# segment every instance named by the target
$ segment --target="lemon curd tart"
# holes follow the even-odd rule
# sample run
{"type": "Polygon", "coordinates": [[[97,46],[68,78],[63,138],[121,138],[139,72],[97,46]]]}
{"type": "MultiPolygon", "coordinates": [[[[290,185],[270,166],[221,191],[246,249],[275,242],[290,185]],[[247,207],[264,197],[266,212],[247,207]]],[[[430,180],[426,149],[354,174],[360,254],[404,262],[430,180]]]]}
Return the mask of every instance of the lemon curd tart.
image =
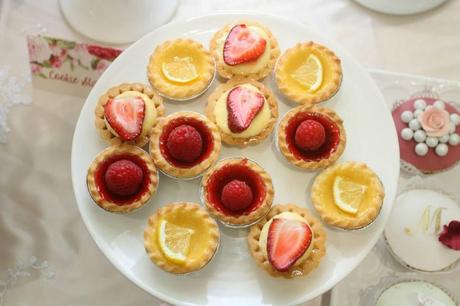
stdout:
{"type": "Polygon", "coordinates": [[[188,202],[178,202],[165,205],[148,219],[148,224],[144,232],[144,245],[147,253],[151,260],[160,268],[165,271],[176,274],[182,274],[199,270],[202,268],[212,259],[216,252],[220,241],[220,235],[218,227],[215,221],[210,217],[208,213],[197,204],[188,202]]]}
{"type": "Polygon", "coordinates": [[[122,143],[140,146],[144,146],[149,140],[152,130],[159,118],[163,116],[165,111],[162,98],[147,86],[140,83],[123,83],[110,89],[100,97],[95,109],[95,125],[101,137],[112,145],[122,144],[122,143]]]}
{"type": "Polygon", "coordinates": [[[218,128],[224,143],[230,145],[244,147],[251,144],[255,144],[259,143],[268,137],[272,132],[278,116],[278,103],[273,93],[263,84],[254,80],[246,78],[236,78],[218,86],[208,99],[206,110],[207,117],[216,124],[218,128]]]}
{"type": "Polygon", "coordinates": [[[242,21],[227,25],[214,34],[210,43],[210,50],[215,59],[219,76],[226,79],[230,79],[236,76],[246,76],[256,80],[264,78],[271,72],[280,53],[277,40],[273,35],[268,28],[255,21],[242,21]]]}
{"type": "Polygon", "coordinates": [[[341,62],[334,52],[322,45],[309,41],[311,42],[299,43],[284,52],[279,59],[275,69],[275,77],[277,85],[281,92],[289,99],[294,102],[301,104],[315,104],[330,99],[340,88],[342,77],[342,71],[341,62]]]}
{"type": "Polygon", "coordinates": [[[324,170],[315,178],[311,191],[311,198],[313,205],[324,222],[330,225],[345,229],[360,229],[370,224],[376,219],[380,212],[384,197],[384,190],[379,178],[365,163],[348,161],[336,164],[324,170]]]}
{"type": "Polygon", "coordinates": [[[215,64],[213,58],[203,45],[193,40],[183,38],[165,42],[157,47],[151,57],[147,68],[149,81],[152,85],[161,95],[174,100],[186,100],[191,99],[203,93],[209,86],[213,79],[215,71],[215,64]]]}

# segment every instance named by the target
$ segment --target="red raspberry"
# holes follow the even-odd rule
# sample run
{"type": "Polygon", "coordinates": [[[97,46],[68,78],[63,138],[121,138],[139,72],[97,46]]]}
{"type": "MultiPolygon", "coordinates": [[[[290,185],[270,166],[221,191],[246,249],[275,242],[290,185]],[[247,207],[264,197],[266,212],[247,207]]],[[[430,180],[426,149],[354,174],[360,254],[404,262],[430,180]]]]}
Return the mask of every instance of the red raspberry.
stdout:
{"type": "Polygon", "coordinates": [[[225,207],[233,211],[236,211],[247,208],[251,204],[253,200],[253,193],[251,188],[243,181],[235,179],[225,185],[222,191],[221,200],[225,207]]]}
{"type": "Polygon", "coordinates": [[[133,195],[137,193],[143,181],[143,172],[141,168],[133,162],[129,160],[122,159],[115,162],[109,165],[105,174],[105,182],[108,190],[117,195],[122,196],[128,196],[133,195]]]}
{"type": "Polygon", "coordinates": [[[168,136],[167,141],[167,145],[168,151],[174,159],[184,162],[190,162],[194,161],[200,157],[202,153],[203,147],[203,141],[201,136],[199,132],[192,126],[186,124],[182,124],[173,129],[168,136]]]}
{"type": "Polygon", "coordinates": [[[324,126],[320,122],[313,120],[308,119],[302,122],[297,128],[295,135],[295,143],[298,148],[307,151],[313,151],[319,149],[325,142],[326,138],[326,134],[324,126]]]}

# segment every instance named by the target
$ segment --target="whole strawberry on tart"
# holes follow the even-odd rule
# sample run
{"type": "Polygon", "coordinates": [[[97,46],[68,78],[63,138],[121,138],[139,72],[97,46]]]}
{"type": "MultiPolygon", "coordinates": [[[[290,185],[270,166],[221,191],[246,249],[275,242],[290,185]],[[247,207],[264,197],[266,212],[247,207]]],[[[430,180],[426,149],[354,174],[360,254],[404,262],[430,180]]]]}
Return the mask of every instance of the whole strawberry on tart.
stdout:
{"type": "Polygon", "coordinates": [[[268,137],[272,132],[278,116],[278,104],[276,98],[269,88],[257,81],[246,78],[234,78],[218,86],[213,93],[209,96],[206,108],[206,114],[208,118],[216,124],[225,144],[243,147],[251,144],[255,144],[259,143],[268,137]]]}
{"type": "Polygon", "coordinates": [[[147,86],[139,83],[126,83],[111,88],[100,97],[95,109],[95,123],[101,137],[111,144],[120,144],[124,143],[139,146],[143,146],[148,143],[152,129],[155,125],[160,117],[164,116],[164,107],[162,98],[147,86]]]}
{"type": "Polygon", "coordinates": [[[216,61],[218,74],[223,78],[230,79],[236,76],[247,76],[257,80],[264,78],[271,72],[280,53],[277,41],[269,29],[257,22],[253,21],[243,21],[227,25],[215,33],[210,43],[210,50],[216,61]]]}

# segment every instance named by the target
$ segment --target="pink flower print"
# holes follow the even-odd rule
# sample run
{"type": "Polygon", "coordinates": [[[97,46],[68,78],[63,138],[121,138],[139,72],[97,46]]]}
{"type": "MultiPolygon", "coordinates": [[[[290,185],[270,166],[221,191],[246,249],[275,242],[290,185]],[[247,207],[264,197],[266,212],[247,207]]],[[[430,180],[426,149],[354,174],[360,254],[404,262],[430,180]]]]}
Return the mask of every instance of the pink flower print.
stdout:
{"type": "Polygon", "coordinates": [[[62,58],[60,56],[52,55],[51,54],[50,60],[49,58],[50,63],[53,68],[60,68],[63,62],[62,58]]]}
{"type": "Polygon", "coordinates": [[[41,63],[49,59],[49,58],[51,52],[49,48],[48,44],[44,39],[40,37],[28,36],[27,39],[29,56],[31,62],[36,62],[41,63]]]}
{"type": "Polygon", "coordinates": [[[107,68],[110,64],[110,62],[106,60],[99,60],[97,64],[95,70],[99,73],[101,73],[107,69],[107,68]]]}
{"type": "Polygon", "coordinates": [[[40,66],[36,64],[32,63],[31,66],[31,70],[32,74],[40,74],[41,72],[41,66],[40,66]]]}

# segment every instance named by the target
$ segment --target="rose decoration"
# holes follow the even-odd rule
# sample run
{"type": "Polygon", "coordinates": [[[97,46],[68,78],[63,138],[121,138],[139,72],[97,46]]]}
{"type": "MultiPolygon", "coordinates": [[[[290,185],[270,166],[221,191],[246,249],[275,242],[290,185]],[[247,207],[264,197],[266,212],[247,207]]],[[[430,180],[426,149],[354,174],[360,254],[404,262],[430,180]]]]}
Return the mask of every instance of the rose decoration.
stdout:
{"type": "Polygon", "coordinates": [[[448,247],[454,250],[460,250],[460,221],[454,220],[447,225],[444,225],[443,230],[439,236],[438,240],[443,244],[448,247]]]}
{"type": "Polygon", "coordinates": [[[428,136],[435,137],[440,137],[449,133],[450,125],[451,125],[450,120],[450,116],[448,112],[444,109],[438,108],[433,106],[429,106],[420,114],[419,119],[420,123],[423,128],[428,136]]]}

